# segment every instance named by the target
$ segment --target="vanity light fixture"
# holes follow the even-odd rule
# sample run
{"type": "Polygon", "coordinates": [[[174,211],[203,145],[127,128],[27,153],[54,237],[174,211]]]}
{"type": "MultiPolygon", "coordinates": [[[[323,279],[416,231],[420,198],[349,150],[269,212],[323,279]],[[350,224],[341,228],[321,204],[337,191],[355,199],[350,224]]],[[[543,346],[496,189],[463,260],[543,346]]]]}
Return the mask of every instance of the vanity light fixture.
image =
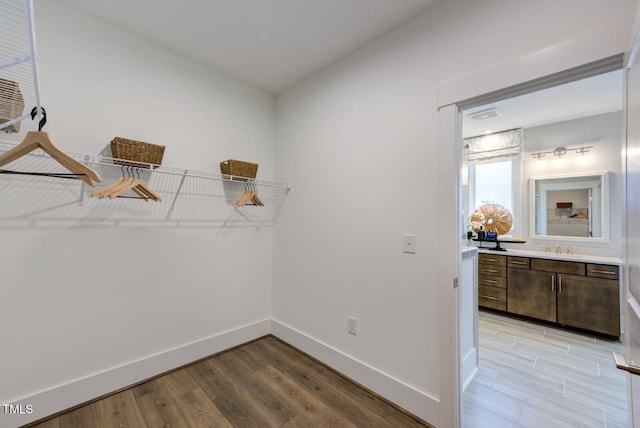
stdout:
{"type": "Polygon", "coordinates": [[[586,155],[589,151],[592,146],[587,146],[589,147],[581,147],[577,149],[576,148],[576,153],[582,156],[586,156],[586,155]]]}
{"type": "Polygon", "coordinates": [[[553,151],[553,155],[559,158],[561,158],[566,155],[567,151],[567,150],[565,147],[561,146],[559,147],[558,147],[553,151]]]}
{"type": "Polygon", "coordinates": [[[547,154],[552,154],[559,159],[565,156],[567,152],[574,151],[581,156],[585,156],[590,150],[594,146],[584,146],[572,148],[568,148],[560,146],[553,150],[536,152],[531,154],[535,160],[541,160],[547,154]]]}

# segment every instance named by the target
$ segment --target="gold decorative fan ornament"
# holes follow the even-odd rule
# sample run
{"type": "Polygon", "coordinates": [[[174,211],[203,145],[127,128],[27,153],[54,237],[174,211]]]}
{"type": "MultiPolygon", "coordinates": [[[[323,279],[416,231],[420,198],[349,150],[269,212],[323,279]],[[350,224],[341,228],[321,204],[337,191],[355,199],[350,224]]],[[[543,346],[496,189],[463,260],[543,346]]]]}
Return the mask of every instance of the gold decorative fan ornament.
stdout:
{"type": "Polygon", "coordinates": [[[512,228],[513,222],[513,217],[509,210],[498,204],[490,203],[482,205],[472,212],[469,221],[469,223],[473,230],[477,233],[482,225],[484,231],[491,232],[496,232],[500,235],[504,235],[512,228]]]}

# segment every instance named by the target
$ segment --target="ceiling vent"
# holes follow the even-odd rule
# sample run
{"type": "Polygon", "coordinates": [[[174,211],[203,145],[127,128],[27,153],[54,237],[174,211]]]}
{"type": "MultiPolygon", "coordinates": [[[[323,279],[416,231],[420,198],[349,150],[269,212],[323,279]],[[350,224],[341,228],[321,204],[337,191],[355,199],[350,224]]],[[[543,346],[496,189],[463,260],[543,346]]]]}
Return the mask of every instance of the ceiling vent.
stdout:
{"type": "Polygon", "coordinates": [[[498,112],[497,108],[493,107],[491,108],[485,109],[474,112],[469,114],[468,117],[478,121],[486,120],[492,118],[499,116],[499,112],[498,112]]]}

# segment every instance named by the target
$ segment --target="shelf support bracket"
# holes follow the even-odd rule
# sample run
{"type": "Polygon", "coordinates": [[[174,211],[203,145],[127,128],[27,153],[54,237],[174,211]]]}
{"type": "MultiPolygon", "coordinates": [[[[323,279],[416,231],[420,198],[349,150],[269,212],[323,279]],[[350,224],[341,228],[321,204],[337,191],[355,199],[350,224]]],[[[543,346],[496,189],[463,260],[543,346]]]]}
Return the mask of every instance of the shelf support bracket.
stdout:
{"type": "Polygon", "coordinates": [[[179,185],[176,191],[169,210],[167,214],[166,219],[169,220],[174,209],[178,198],[188,173],[188,169],[185,169],[179,185]]]}

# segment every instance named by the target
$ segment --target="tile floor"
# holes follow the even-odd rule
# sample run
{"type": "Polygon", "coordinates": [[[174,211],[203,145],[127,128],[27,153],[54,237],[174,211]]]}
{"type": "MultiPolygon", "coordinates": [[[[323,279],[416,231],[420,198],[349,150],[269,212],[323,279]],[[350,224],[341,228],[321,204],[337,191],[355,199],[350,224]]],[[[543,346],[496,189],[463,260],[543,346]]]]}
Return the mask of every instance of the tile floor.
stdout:
{"type": "Polygon", "coordinates": [[[479,311],[479,371],[463,394],[463,424],[464,428],[541,427],[547,428],[580,427],[627,427],[626,375],[616,368],[611,355],[612,349],[622,353],[623,347],[621,343],[571,331],[553,328],[547,325],[508,317],[489,312],[479,311]]]}

